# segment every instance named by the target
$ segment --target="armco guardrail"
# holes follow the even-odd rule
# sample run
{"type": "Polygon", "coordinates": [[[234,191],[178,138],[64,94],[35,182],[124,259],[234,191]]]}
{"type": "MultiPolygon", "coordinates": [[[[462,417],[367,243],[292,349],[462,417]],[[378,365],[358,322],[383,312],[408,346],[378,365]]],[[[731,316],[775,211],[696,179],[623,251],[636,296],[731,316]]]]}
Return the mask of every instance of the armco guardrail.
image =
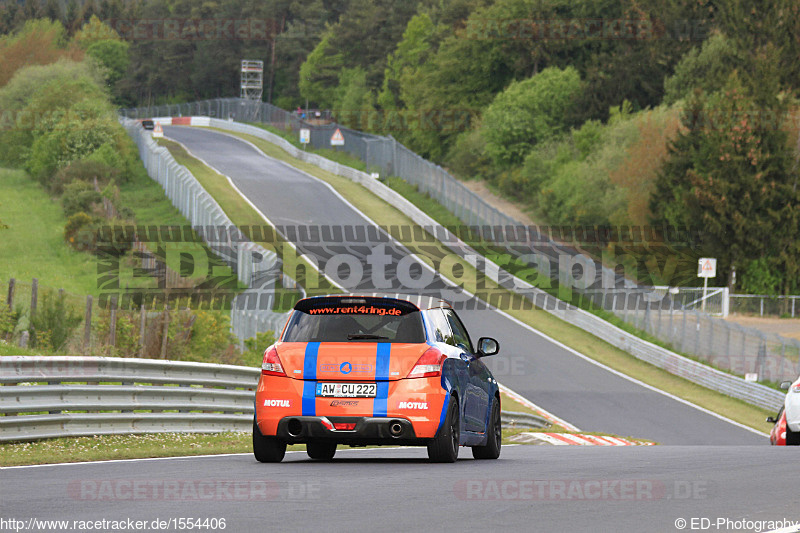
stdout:
{"type": "Polygon", "coordinates": [[[501,420],[504,428],[530,428],[539,429],[551,427],[551,423],[547,420],[539,416],[526,413],[507,411],[501,411],[501,420]]]}
{"type": "MultiPolygon", "coordinates": [[[[271,311],[276,276],[281,275],[280,263],[277,254],[249,241],[236,227],[215,200],[186,168],[176,162],[167,149],[159,146],[137,121],[122,118],[122,122],[128,133],[137,144],[141,158],[150,177],[162,186],[166,195],[195,228],[201,229],[201,236],[211,249],[236,271],[238,279],[250,288],[234,299],[231,311],[231,329],[241,343],[261,332],[269,330],[280,331],[286,321],[288,314],[271,311]],[[225,242],[219,242],[219,228],[225,228],[228,235],[225,242]],[[259,302],[256,309],[249,308],[253,302],[259,302]]],[[[284,287],[294,286],[294,282],[284,276],[284,287]]]]}
{"type": "Polygon", "coordinates": [[[252,427],[254,392],[260,371],[256,368],[201,363],[125,358],[55,356],[51,357],[0,357],[0,441],[21,441],[55,437],[170,432],[191,432],[250,431],[252,427]]]}
{"type": "Polygon", "coordinates": [[[640,359],[700,385],[769,410],[776,410],[783,404],[784,394],[768,387],[716,369],[685,357],[641,339],[616,327],[599,317],[570,305],[512,275],[476,252],[397,192],[363,172],[298,149],[284,139],[260,128],[225,120],[211,119],[209,125],[222,129],[256,136],[279,146],[293,157],[315,165],[325,170],[352,180],[360,184],[404,213],[475,267],[483,271],[490,279],[528,299],[536,305],[561,319],[586,331],[640,359]]]}
{"type": "MultiPolygon", "coordinates": [[[[0,442],[23,441],[55,437],[176,432],[208,433],[226,431],[252,431],[254,394],[260,372],[257,368],[201,363],[125,358],[56,356],[5,356],[0,358],[0,442]]],[[[501,413],[503,424],[520,427],[547,427],[550,423],[535,415],[505,411],[501,413]]]]}

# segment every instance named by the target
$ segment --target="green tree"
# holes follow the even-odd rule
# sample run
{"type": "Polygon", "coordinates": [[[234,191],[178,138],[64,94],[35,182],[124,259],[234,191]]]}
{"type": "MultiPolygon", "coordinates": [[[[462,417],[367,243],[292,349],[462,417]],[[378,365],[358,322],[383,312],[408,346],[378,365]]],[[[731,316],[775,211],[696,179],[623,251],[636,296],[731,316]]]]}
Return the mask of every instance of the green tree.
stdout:
{"type": "Polygon", "coordinates": [[[749,95],[738,78],[733,75],[724,90],[709,96],[697,91],[689,101],[682,120],[684,129],[670,146],[668,158],[658,177],[650,205],[655,222],[702,228],[704,236],[704,252],[719,259],[723,271],[729,271],[731,266],[747,266],[754,257],[766,257],[779,264],[783,275],[796,276],[798,258],[791,255],[797,246],[798,229],[796,212],[800,207],[800,197],[796,188],[796,179],[791,171],[792,155],[783,123],[786,118],[786,104],[775,96],[770,107],[758,106],[756,97],[749,95]]]}
{"type": "Polygon", "coordinates": [[[676,66],[674,74],[665,80],[665,88],[664,103],[672,104],[690,95],[694,88],[701,87],[707,94],[723,89],[731,73],[744,64],[743,54],[736,49],[732,41],[720,33],[716,33],[703,43],[701,47],[691,49],[680,61],[676,66]]]}
{"type": "Polygon", "coordinates": [[[435,30],[434,24],[428,14],[422,13],[411,18],[396,49],[388,57],[381,90],[378,96],[378,102],[383,109],[397,109],[402,107],[406,104],[400,89],[404,86],[408,88],[417,71],[429,58],[432,53],[431,40],[435,30]]]}
{"type": "Polygon", "coordinates": [[[120,40],[100,40],[89,45],[86,50],[87,55],[95,58],[104,69],[106,81],[112,87],[124,76],[127,70],[130,60],[128,52],[130,44],[120,40]]]}
{"type": "Polygon", "coordinates": [[[483,118],[482,131],[486,141],[486,150],[498,166],[505,167],[521,163],[533,145],[553,138],[563,132],[566,126],[564,119],[582,88],[578,72],[572,67],[563,70],[553,67],[548,68],[526,80],[512,83],[507,89],[498,95],[486,110],[483,118]]]}
{"type": "Polygon", "coordinates": [[[332,108],[335,102],[335,92],[339,82],[339,77],[343,64],[343,58],[341,54],[336,52],[331,44],[332,34],[328,32],[309,55],[305,62],[301,65],[299,75],[299,87],[301,96],[322,108],[332,108]]]}
{"type": "Polygon", "coordinates": [[[363,130],[370,129],[369,120],[374,111],[374,95],[367,85],[366,72],[359,67],[351,69],[341,69],[339,85],[335,92],[336,96],[336,102],[334,106],[334,117],[341,123],[351,128],[363,130]]]}
{"type": "Polygon", "coordinates": [[[90,45],[98,42],[110,40],[120,40],[119,34],[112,28],[108,25],[102,22],[96,15],[92,15],[89,21],[84,24],[74,35],[73,41],[84,50],[88,49],[90,45]]]}

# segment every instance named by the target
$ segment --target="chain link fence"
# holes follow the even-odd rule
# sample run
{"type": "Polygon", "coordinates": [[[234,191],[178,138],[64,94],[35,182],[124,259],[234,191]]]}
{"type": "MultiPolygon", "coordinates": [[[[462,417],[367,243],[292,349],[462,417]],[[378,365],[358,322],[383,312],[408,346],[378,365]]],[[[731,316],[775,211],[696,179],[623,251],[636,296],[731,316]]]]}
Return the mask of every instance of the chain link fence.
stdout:
{"type": "MultiPolygon", "coordinates": [[[[757,381],[772,382],[794,379],[800,374],[800,341],[738,325],[713,316],[707,311],[718,313],[719,291],[706,300],[706,309],[702,305],[702,293],[674,295],[665,287],[660,288],[637,286],[614,271],[570,248],[558,244],[541,234],[537,234],[538,239],[528,249],[556,259],[565,255],[574,259],[569,263],[571,270],[580,260],[594,262],[598,283],[572,288],[586,302],[597,308],[609,311],[625,322],[680,351],[718,368],[740,375],[757,374],[757,381]],[[612,289],[598,289],[600,277],[614,280],[612,289]]],[[[317,148],[330,148],[330,138],[338,127],[346,142],[339,148],[364,161],[368,171],[401,178],[438,201],[468,226],[481,226],[483,237],[504,244],[493,235],[525,225],[503,213],[472,192],[444,169],[412,152],[393,138],[363,133],[334,123],[322,125],[306,122],[296,113],[286,111],[266,103],[232,98],[222,98],[189,103],[135,108],[121,111],[124,115],[133,118],[181,116],[206,116],[241,122],[260,122],[287,131],[311,130],[311,145],[317,148]]],[[[731,313],[741,309],[732,297],[731,313]]],[[[521,247],[517,246],[512,252],[519,256],[521,247]]]]}
{"type": "Polygon", "coordinates": [[[730,294],[730,304],[731,312],[740,314],[764,316],[772,316],[788,318],[798,318],[800,315],[800,296],[774,296],[758,295],[730,294]]]}

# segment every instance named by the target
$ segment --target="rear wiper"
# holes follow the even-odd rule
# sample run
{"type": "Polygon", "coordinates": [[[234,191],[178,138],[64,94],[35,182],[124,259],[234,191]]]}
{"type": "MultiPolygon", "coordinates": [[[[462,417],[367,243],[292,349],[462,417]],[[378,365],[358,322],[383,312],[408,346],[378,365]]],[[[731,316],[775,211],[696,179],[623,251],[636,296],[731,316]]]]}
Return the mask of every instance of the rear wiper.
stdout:
{"type": "Polygon", "coordinates": [[[348,334],[347,336],[348,340],[375,340],[388,339],[388,337],[380,335],[359,333],[360,334],[348,334]]]}

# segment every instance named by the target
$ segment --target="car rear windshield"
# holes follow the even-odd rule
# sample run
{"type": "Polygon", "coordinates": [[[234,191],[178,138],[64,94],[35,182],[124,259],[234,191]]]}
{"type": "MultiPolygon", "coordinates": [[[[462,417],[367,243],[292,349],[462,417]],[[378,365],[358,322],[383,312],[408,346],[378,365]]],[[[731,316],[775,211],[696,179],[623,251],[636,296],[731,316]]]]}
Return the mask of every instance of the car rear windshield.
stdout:
{"type": "Polygon", "coordinates": [[[283,338],[284,342],[367,342],[420,343],[425,342],[425,338],[420,311],[409,304],[404,305],[382,302],[365,302],[357,300],[331,301],[321,301],[297,306],[288,324],[283,338]]]}

